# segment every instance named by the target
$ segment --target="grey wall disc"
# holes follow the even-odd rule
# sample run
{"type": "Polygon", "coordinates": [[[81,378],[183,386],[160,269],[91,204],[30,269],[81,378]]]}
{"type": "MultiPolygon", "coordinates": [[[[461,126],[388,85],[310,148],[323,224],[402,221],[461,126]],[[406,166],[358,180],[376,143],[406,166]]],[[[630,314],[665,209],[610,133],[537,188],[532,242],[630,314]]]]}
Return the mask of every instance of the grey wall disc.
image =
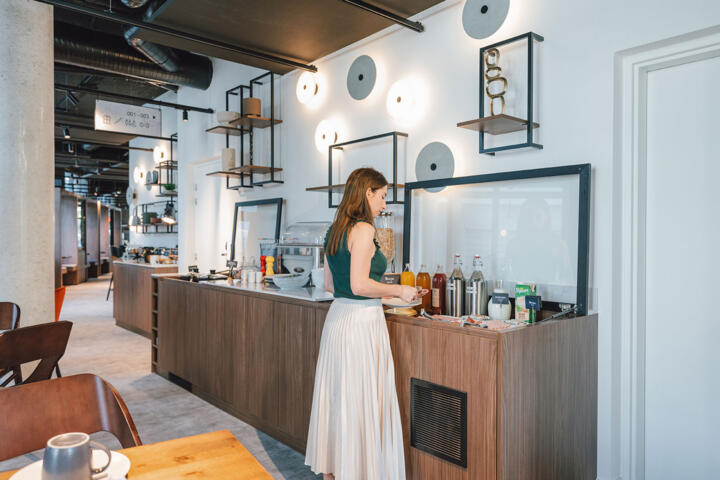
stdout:
{"type": "Polygon", "coordinates": [[[509,0],[466,0],[463,10],[462,17],[463,28],[468,35],[473,38],[478,39],[486,38],[496,32],[504,22],[509,10],[509,0]]]}
{"type": "MultiPolygon", "coordinates": [[[[423,147],[419,153],[415,165],[415,170],[417,181],[431,180],[452,177],[454,172],[454,157],[449,147],[443,143],[439,142],[432,142],[423,147]]],[[[444,189],[444,187],[437,187],[425,189],[430,192],[438,192],[444,189]]]]}
{"type": "Polygon", "coordinates": [[[348,71],[347,82],[347,88],[350,95],[357,100],[361,100],[365,98],[370,94],[374,87],[376,79],[376,67],[372,58],[366,55],[362,55],[354,60],[348,71]]]}

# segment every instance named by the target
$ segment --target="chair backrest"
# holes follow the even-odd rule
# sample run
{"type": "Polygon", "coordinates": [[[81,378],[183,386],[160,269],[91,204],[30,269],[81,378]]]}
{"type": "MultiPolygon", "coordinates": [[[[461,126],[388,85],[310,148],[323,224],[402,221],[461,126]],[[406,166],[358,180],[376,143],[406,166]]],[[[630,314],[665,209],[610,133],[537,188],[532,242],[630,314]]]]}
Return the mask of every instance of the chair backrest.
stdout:
{"type": "Polygon", "coordinates": [[[7,370],[34,361],[40,360],[39,364],[24,383],[29,383],[49,379],[58,361],[64,355],[72,326],[72,322],[60,321],[15,329],[0,333],[0,371],[7,370]]]}
{"type": "Polygon", "coordinates": [[[11,330],[17,328],[19,325],[21,311],[19,306],[12,302],[0,302],[0,330],[11,330]]]}
{"type": "Polygon", "coordinates": [[[47,440],[56,435],[68,432],[84,432],[88,434],[103,431],[113,434],[124,448],[141,445],[141,441],[127,407],[118,392],[100,377],[90,374],[80,374],[71,376],[43,381],[0,390],[0,403],[7,414],[0,423],[0,461],[31,452],[45,447],[47,440]]]}

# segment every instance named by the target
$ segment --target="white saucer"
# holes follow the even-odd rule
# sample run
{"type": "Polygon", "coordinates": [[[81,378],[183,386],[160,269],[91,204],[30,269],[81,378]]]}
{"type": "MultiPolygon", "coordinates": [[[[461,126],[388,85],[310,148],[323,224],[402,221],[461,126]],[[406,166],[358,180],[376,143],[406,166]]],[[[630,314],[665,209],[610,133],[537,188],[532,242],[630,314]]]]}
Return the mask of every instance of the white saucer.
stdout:
{"type": "Polygon", "coordinates": [[[398,297],[392,297],[390,298],[383,298],[382,303],[387,306],[398,308],[408,308],[423,304],[422,303],[422,300],[417,300],[411,303],[407,303],[398,297]]]}
{"type": "MultiPolygon", "coordinates": [[[[123,454],[112,450],[112,457],[111,464],[105,472],[99,474],[93,475],[93,479],[101,479],[110,477],[119,478],[126,476],[130,468],[130,460],[123,454]]],[[[42,460],[39,460],[21,469],[11,476],[9,480],[40,480],[42,475],[42,460]]],[[[93,449],[93,455],[92,459],[93,467],[98,468],[103,466],[107,461],[107,455],[101,450],[93,449]]]]}

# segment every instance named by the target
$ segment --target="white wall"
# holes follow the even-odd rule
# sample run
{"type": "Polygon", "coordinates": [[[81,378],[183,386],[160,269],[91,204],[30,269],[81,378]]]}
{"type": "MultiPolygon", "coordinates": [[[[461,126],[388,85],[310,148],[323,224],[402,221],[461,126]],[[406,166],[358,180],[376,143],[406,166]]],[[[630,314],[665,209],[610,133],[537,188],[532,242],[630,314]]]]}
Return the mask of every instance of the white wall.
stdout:
{"type": "MultiPolygon", "coordinates": [[[[316,62],[326,87],[325,101],[315,109],[302,105],[296,100],[295,89],[299,72],[288,73],[279,82],[279,102],[277,113],[284,123],[278,128],[279,164],[284,170],[285,185],[261,188],[242,193],[230,192],[219,198],[218,210],[229,211],[233,201],[281,196],[286,199],[285,224],[298,221],[331,219],[335,211],[327,209],[325,194],[305,192],[305,187],[323,185],[327,180],[327,157],[314,148],[314,130],[321,119],[336,118],[342,123],[341,141],[394,130],[409,132],[406,172],[409,180],[414,180],[414,160],[422,147],[433,140],[448,143],[456,158],[456,176],[589,162],[593,165],[591,251],[591,286],[598,290],[595,304],[600,315],[599,364],[599,433],[598,472],[600,479],[618,478],[619,466],[618,412],[613,393],[617,381],[613,365],[610,324],[611,298],[612,210],[613,54],[618,51],[714,25],[720,17],[720,1],[689,0],[681,5],[667,0],[609,0],[600,4],[588,1],[566,0],[513,0],[506,23],[493,37],[477,41],[466,36],[461,25],[462,2],[448,1],[415,17],[423,22],[427,32],[420,34],[395,26],[316,62]],[[478,50],[481,46],[532,30],[546,38],[538,49],[538,102],[539,140],[545,150],[519,150],[491,156],[479,155],[477,134],[455,127],[457,122],[478,117],[478,50]],[[385,108],[385,96],[392,82],[412,75],[426,86],[424,113],[409,125],[391,120],[385,108]],[[348,66],[360,54],[372,55],[378,65],[378,83],[370,97],[358,103],[347,94],[345,84],[348,66]]],[[[191,113],[190,123],[178,122],[180,174],[180,264],[185,268],[196,251],[205,248],[202,235],[195,236],[189,205],[195,198],[188,165],[208,161],[217,161],[225,136],[204,134],[204,130],[216,124],[213,116],[191,113]]],[[[177,102],[224,110],[224,91],[259,73],[254,69],[216,60],[213,83],[207,91],[180,88],[177,102]]],[[[223,222],[231,223],[231,217],[221,217],[218,226],[223,222]]]]}
{"type": "MultiPolygon", "coordinates": [[[[130,150],[129,157],[129,184],[135,188],[137,193],[136,205],[153,202],[169,200],[169,198],[161,197],[156,197],[160,187],[156,185],[151,187],[145,185],[143,179],[140,184],[136,184],[133,179],[133,171],[136,166],[141,167],[146,172],[155,169],[155,164],[152,152],[130,150]]],[[[178,234],[138,233],[134,227],[130,227],[130,237],[129,241],[131,245],[175,248],[178,244],[178,234]]],[[[172,108],[160,107],[153,105],[145,105],[151,108],[160,108],[162,115],[162,137],[168,137],[177,132],[177,123],[183,113],[172,108]]],[[[170,141],[138,137],[130,142],[130,146],[153,149],[158,145],[165,153],[165,158],[169,159],[170,151],[170,141]]],[[[173,92],[168,92],[156,99],[168,102],[177,102],[177,95],[173,92]]],[[[178,156],[177,147],[173,147],[173,154],[176,160],[178,156]]],[[[159,205],[152,211],[162,211],[163,205],[159,205]]],[[[130,207],[130,219],[134,214],[134,208],[130,207]]],[[[177,185],[177,172],[175,172],[175,182],[177,185]]],[[[140,207],[137,214],[141,215],[140,207]]],[[[165,226],[159,229],[164,230],[165,226]]]]}

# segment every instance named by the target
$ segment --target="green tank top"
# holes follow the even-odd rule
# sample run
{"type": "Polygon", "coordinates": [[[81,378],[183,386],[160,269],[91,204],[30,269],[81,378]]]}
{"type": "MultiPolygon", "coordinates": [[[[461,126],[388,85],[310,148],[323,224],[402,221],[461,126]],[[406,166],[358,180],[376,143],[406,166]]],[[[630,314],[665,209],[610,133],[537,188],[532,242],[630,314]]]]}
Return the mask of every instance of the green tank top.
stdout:
{"type": "MultiPolygon", "coordinates": [[[[333,277],[334,297],[339,298],[362,299],[367,299],[370,297],[358,296],[353,294],[350,283],[350,254],[347,243],[347,229],[343,234],[336,254],[332,256],[327,255],[327,262],[333,277]]],[[[380,249],[377,241],[373,239],[376,249],[371,261],[369,277],[376,281],[381,281],[383,275],[387,267],[387,261],[380,249]]],[[[326,251],[329,237],[330,228],[325,236],[324,247],[326,251]]]]}

